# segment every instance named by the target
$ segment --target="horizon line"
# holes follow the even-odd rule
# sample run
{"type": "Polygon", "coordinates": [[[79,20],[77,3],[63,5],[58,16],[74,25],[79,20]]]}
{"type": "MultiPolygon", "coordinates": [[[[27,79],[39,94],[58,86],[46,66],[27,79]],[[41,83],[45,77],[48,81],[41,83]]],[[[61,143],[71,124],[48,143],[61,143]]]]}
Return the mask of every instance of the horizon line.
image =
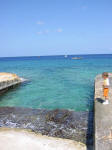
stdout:
{"type": "Polygon", "coordinates": [[[9,58],[22,57],[39,57],[52,56],[63,56],[68,55],[66,56],[77,55],[112,55],[112,53],[97,53],[99,54],[95,53],[97,54],[93,53],[95,54],[59,54],[61,55],[58,54],[54,55],[56,54],[52,55],[53,54],[49,55],[51,54],[45,55],[36,55],[22,56],[0,56],[0,58],[9,58]]]}

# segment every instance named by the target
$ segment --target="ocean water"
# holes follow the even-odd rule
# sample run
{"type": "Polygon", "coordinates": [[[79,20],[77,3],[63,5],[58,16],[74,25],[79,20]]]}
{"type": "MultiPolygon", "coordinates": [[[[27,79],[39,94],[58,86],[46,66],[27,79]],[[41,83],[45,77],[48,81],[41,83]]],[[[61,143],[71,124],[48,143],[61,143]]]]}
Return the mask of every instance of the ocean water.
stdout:
{"type": "Polygon", "coordinates": [[[57,108],[62,109],[68,109],[78,111],[88,111],[93,109],[94,89],[94,79],[96,75],[101,73],[105,71],[112,72],[112,55],[82,55],[83,59],[77,60],[73,60],[72,57],[76,57],[76,55],[68,55],[67,59],[63,56],[52,56],[30,57],[26,57],[4,58],[0,58],[0,72],[8,72],[15,73],[20,76],[28,80],[28,81],[13,89],[12,89],[0,96],[0,106],[10,106],[25,107],[34,108],[55,109],[57,108]]]}

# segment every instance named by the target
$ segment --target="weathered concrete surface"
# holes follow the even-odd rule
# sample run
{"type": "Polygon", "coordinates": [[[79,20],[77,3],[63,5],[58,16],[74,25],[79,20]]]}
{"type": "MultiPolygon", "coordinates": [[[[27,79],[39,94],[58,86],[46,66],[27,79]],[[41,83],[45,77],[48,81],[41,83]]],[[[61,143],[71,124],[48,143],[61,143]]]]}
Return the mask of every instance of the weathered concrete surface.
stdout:
{"type": "Polygon", "coordinates": [[[4,72],[0,73],[0,90],[3,90],[10,87],[20,83],[24,80],[23,79],[18,77],[16,74],[6,73],[2,73],[4,72]]]}
{"type": "Polygon", "coordinates": [[[54,110],[34,109],[26,108],[8,107],[0,107],[0,126],[1,128],[5,127],[12,128],[31,129],[34,132],[38,134],[39,133],[50,136],[55,137],[70,139],[83,143],[87,143],[90,145],[92,145],[92,139],[91,134],[92,136],[92,133],[91,129],[88,133],[88,112],[77,112],[65,110],[54,110]],[[87,137],[87,133],[88,135],[88,140],[87,137]]]}
{"type": "Polygon", "coordinates": [[[56,138],[45,136],[43,136],[39,134],[35,134],[29,131],[13,129],[0,129],[0,150],[86,150],[86,146],[84,144],[71,140],[56,138]]]}
{"type": "Polygon", "coordinates": [[[94,111],[95,115],[94,119],[95,127],[95,150],[112,150],[112,74],[110,74],[110,83],[109,100],[109,105],[103,105],[102,103],[104,98],[103,95],[102,80],[103,82],[102,76],[100,75],[97,76],[95,82],[95,96],[94,111]]]}

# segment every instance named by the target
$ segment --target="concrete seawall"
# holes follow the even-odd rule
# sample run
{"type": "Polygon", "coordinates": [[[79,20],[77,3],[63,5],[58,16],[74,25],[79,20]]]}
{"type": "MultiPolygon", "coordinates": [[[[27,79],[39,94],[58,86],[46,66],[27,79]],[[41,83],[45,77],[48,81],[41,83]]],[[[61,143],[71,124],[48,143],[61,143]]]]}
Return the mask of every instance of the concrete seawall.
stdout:
{"type": "Polygon", "coordinates": [[[36,134],[31,132],[32,131],[17,129],[6,129],[2,128],[1,130],[0,128],[0,149],[3,150],[21,150],[19,149],[26,150],[86,150],[86,146],[83,144],[72,140],[57,138],[52,137],[44,136],[40,134],[36,134]]]}
{"type": "Polygon", "coordinates": [[[16,74],[6,73],[0,73],[0,91],[4,90],[10,87],[21,83],[22,81],[23,83],[23,79],[18,77],[16,74]]]}
{"type": "Polygon", "coordinates": [[[95,95],[94,100],[95,98],[94,103],[94,126],[95,138],[94,136],[95,144],[95,150],[112,150],[112,74],[109,75],[110,80],[110,84],[109,97],[109,104],[107,105],[102,104],[104,98],[103,95],[102,83],[103,79],[102,81],[102,76],[100,75],[97,76],[95,80],[95,95]]]}

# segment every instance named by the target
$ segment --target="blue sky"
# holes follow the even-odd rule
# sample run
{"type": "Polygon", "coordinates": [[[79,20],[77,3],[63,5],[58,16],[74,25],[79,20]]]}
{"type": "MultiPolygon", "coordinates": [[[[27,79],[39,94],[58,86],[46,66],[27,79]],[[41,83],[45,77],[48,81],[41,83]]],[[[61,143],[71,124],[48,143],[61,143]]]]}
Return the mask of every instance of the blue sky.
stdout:
{"type": "Polygon", "coordinates": [[[26,56],[49,55],[72,54],[93,54],[108,53],[112,53],[112,0],[0,0],[0,56],[26,56]]]}

